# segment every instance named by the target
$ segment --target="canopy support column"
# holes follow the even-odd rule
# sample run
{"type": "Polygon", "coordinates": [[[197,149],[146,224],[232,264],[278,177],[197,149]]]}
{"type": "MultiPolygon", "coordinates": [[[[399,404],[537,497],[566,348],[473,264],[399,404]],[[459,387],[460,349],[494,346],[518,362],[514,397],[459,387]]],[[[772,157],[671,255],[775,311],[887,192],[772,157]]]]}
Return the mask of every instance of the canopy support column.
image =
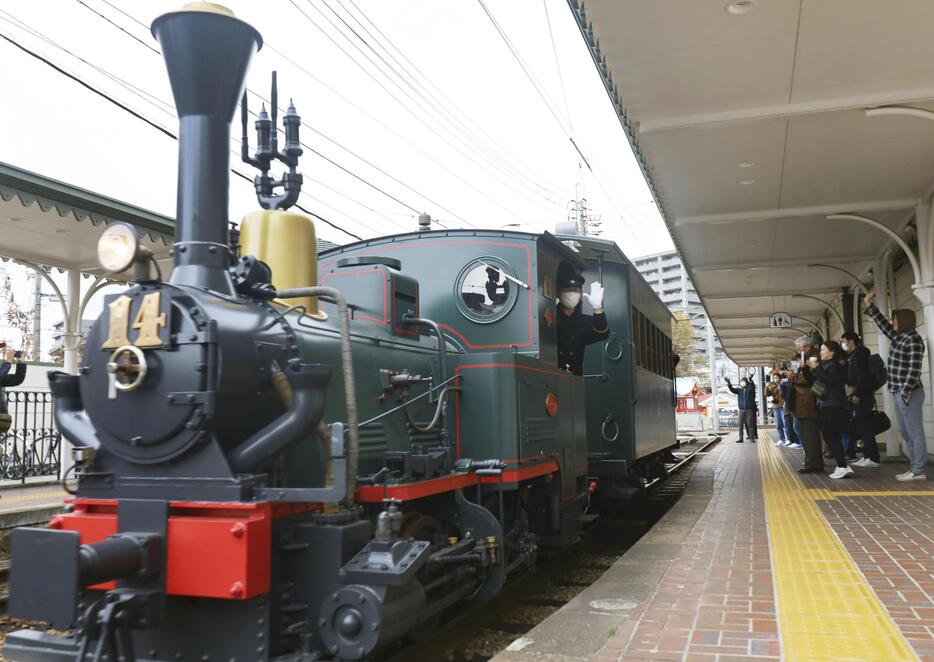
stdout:
{"type": "Polygon", "coordinates": [[[915,217],[918,235],[918,254],[922,278],[912,285],[913,294],[922,304],[922,309],[925,328],[925,351],[928,361],[927,397],[930,405],[934,410],[934,385],[931,381],[934,377],[934,355],[932,351],[934,347],[934,219],[931,215],[934,210],[931,205],[925,203],[917,205],[915,217]]]}
{"type": "Polygon", "coordinates": [[[719,432],[720,428],[719,409],[718,399],[719,383],[717,368],[716,351],[713,326],[709,316],[706,316],[707,349],[710,377],[710,387],[712,399],[711,410],[712,423],[714,432],[719,432]]]}
{"type": "MultiPolygon", "coordinates": [[[[82,339],[81,328],[81,313],[83,309],[80,288],[81,272],[77,269],[70,269],[66,271],[67,276],[63,344],[63,369],[69,374],[78,374],[80,344],[82,339]]],[[[72,445],[63,435],[61,439],[60,472],[62,476],[72,463],[72,445]]]]}

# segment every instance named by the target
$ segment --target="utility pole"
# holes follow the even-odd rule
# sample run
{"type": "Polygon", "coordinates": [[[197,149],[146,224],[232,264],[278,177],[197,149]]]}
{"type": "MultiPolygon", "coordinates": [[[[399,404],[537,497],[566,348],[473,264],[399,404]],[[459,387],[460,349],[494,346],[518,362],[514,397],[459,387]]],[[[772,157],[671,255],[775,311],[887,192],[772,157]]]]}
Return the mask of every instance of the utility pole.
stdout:
{"type": "Polygon", "coordinates": [[[591,208],[587,199],[583,197],[569,201],[568,209],[568,221],[574,223],[578,233],[582,236],[595,236],[601,233],[600,227],[602,223],[600,215],[593,215],[591,208]]]}
{"type": "Polygon", "coordinates": [[[31,360],[38,361],[41,359],[41,326],[42,304],[42,278],[38,272],[33,272],[33,278],[35,279],[34,294],[33,327],[33,340],[31,356],[31,360]]]}

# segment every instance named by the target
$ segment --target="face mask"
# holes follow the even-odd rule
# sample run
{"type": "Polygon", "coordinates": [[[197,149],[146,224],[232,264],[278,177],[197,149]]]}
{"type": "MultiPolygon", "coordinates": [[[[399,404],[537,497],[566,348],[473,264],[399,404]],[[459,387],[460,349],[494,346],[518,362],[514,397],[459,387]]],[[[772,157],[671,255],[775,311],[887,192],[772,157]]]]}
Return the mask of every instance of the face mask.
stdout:
{"type": "Polygon", "coordinates": [[[581,298],[581,293],[572,291],[561,292],[559,296],[559,300],[564,307],[570,309],[576,308],[581,298]]]}
{"type": "Polygon", "coordinates": [[[748,386],[748,382],[746,380],[742,380],[740,383],[741,387],[743,387],[744,388],[748,386]]]}

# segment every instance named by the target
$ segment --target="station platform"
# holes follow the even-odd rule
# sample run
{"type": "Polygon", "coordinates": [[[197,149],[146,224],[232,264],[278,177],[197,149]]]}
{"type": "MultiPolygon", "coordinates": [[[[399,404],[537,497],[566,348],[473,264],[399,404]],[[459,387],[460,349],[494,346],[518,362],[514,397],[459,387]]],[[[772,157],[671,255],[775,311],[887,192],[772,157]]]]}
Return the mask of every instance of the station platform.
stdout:
{"type": "Polygon", "coordinates": [[[884,462],[880,468],[858,469],[853,479],[829,480],[828,474],[799,476],[795,471],[803,461],[803,451],[775,447],[760,433],[760,443],[737,444],[732,433],[696,465],[681,500],[595,583],[493,659],[499,662],[570,660],[723,662],[745,660],[829,661],[838,660],[885,662],[912,660],[934,662],[934,482],[898,483],[893,476],[906,470],[906,462],[884,462]]]}
{"type": "Polygon", "coordinates": [[[20,526],[29,526],[47,523],[51,516],[62,509],[64,500],[68,495],[60,486],[58,482],[35,484],[28,484],[0,488],[0,531],[20,526]]]}

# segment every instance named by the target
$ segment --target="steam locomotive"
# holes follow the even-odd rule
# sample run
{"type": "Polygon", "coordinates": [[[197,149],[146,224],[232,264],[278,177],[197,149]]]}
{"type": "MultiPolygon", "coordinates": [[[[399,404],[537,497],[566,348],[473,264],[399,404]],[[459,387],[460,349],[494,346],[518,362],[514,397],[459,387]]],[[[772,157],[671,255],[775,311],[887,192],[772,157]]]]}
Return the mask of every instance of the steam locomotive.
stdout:
{"type": "Polygon", "coordinates": [[[130,226],[110,225],[100,238],[99,261],[111,273],[133,270],[135,286],[110,299],[88,336],[80,374],[49,373],[59,429],[74,446],[75,496],[47,528],[14,531],[10,611],[14,616],[44,621],[69,635],[24,630],[7,635],[2,654],[10,660],[360,660],[390,642],[429,631],[446,613],[494,597],[509,576],[534,565],[539,552],[573,545],[598,503],[618,502],[659,470],[675,439],[669,314],[614,243],[587,237],[495,231],[424,231],[358,242],[317,255],[314,225],[308,218],[287,211],[300,190],[298,116],[292,108],[283,119],[286,144],[278,151],[274,112],[257,120],[259,150],[245,159],[261,169],[255,184],[263,210],[247,216],[233,238],[227,226],[230,127],[251,57],[263,46],[260,33],[217,5],[198,3],[156,19],[152,29],[162,48],[180,119],[178,209],[173,273],[167,282],[151,276],[147,255],[130,226]],[[611,336],[587,352],[583,377],[557,369],[555,276],[565,264],[606,285],[611,336]],[[278,181],[268,174],[275,159],[289,167],[278,181]]]}

